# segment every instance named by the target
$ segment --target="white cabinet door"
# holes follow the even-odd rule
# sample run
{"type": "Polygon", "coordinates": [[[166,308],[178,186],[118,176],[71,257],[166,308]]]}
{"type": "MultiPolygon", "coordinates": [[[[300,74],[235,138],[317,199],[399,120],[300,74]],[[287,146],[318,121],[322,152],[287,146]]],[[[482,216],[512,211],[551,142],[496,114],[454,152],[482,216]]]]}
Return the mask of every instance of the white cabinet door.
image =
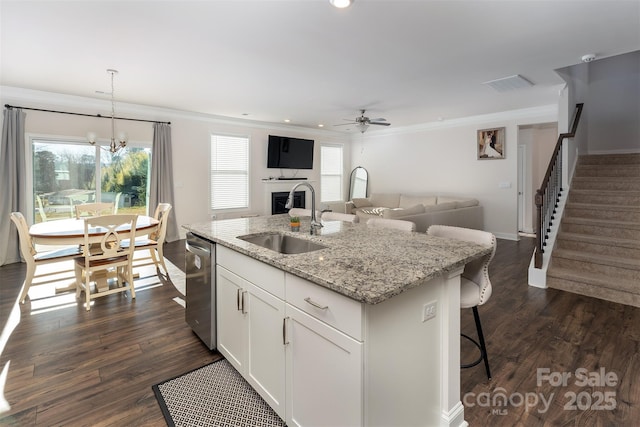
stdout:
{"type": "Polygon", "coordinates": [[[285,303],[280,299],[250,283],[248,289],[248,303],[245,309],[248,313],[247,326],[247,332],[248,346],[245,378],[270,406],[284,419],[285,415],[285,356],[284,333],[284,321],[285,303]]]}
{"type": "Polygon", "coordinates": [[[247,329],[245,319],[247,315],[243,307],[247,299],[246,295],[248,282],[218,265],[216,274],[217,322],[217,343],[218,349],[240,374],[245,370],[245,364],[248,341],[247,336],[247,329]]]}
{"type": "Polygon", "coordinates": [[[363,426],[363,344],[288,304],[286,308],[287,324],[286,369],[287,373],[286,406],[286,421],[289,426],[363,426]]]}

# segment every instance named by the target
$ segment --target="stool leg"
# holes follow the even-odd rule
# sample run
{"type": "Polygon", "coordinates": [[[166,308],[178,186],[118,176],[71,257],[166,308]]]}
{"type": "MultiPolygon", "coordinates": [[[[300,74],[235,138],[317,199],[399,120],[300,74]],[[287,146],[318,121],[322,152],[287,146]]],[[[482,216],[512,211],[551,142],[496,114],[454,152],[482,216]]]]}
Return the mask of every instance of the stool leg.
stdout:
{"type": "Polygon", "coordinates": [[[480,320],[477,306],[473,306],[473,312],[479,339],[481,354],[484,361],[485,366],[488,379],[491,380],[491,376],[487,354],[483,333],[480,320]]]}

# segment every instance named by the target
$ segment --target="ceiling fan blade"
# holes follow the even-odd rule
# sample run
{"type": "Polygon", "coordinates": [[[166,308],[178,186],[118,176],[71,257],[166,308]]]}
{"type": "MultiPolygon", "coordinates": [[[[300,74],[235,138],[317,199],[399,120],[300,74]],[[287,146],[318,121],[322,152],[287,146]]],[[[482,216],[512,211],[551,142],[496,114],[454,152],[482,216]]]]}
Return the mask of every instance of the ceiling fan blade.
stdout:
{"type": "Polygon", "coordinates": [[[390,123],[386,123],[376,122],[370,121],[372,122],[368,122],[370,123],[368,124],[375,125],[390,126],[391,124],[390,123]]]}
{"type": "Polygon", "coordinates": [[[384,118],[377,118],[373,119],[370,119],[371,122],[384,122],[388,121],[384,118]]]}
{"type": "Polygon", "coordinates": [[[336,124],[332,126],[339,126],[352,125],[357,123],[354,122],[349,122],[351,123],[336,124]]]}

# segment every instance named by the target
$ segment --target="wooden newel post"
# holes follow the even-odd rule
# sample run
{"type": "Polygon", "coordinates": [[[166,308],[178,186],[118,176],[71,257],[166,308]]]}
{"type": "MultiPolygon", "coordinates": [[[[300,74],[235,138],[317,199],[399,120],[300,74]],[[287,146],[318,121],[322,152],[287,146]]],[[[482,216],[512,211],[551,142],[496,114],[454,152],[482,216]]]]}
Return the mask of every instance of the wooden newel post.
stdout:
{"type": "Polygon", "coordinates": [[[535,196],[535,200],[537,216],[536,243],[534,258],[534,262],[535,268],[541,268],[543,259],[543,246],[542,233],[544,232],[543,217],[543,193],[541,189],[538,189],[535,196]]]}

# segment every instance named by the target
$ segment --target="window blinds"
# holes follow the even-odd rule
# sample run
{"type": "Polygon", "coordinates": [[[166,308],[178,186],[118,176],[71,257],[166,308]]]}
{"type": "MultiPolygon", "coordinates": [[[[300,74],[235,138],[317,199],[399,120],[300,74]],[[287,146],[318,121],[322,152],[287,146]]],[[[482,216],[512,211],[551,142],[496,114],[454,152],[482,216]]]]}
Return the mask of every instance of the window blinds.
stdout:
{"type": "Polygon", "coordinates": [[[211,142],[211,210],[248,208],[249,193],[248,176],[248,153],[249,139],[245,137],[239,137],[220,135],[211,135],[211,142]]]}

